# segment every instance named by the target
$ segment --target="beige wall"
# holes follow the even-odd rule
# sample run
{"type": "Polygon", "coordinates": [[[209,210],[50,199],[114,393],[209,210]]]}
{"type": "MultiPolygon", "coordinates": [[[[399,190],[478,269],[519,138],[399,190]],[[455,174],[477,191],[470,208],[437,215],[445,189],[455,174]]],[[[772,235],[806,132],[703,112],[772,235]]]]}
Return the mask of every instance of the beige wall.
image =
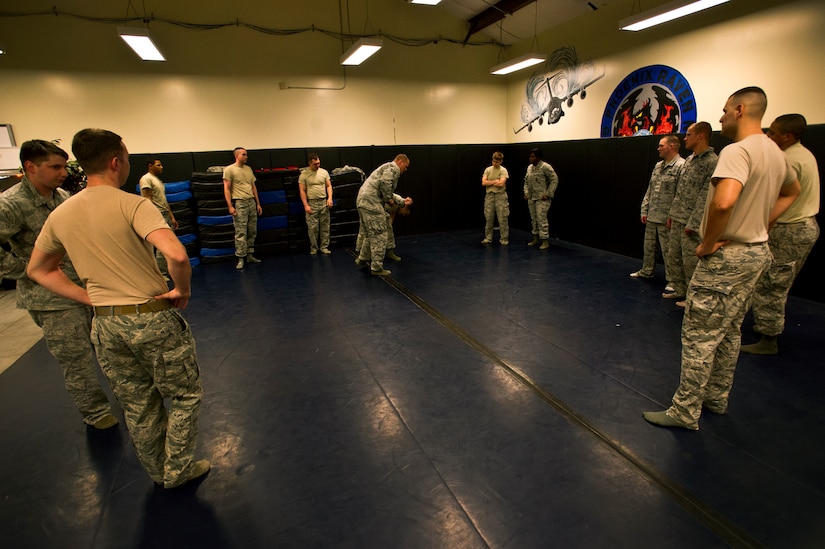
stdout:
{"type": "MultiPolygon", "coordinates": [[[[812,123],[825,123],[825,104],[822,100],[823,77],[821,68],[825,49],[825,3],[806,0],[771,9],[660,40],[651,46],[638,47],[619,54],[593,58],[597,66],[604,66],[605,77],[588,88],[588,96],[584,101],[576,99],[573,108],[566,108],[564,117],[555,125],[534,126],[532,132],[523,131],[515,135],[512,128],[521,126],[520,112],[525,96],[525,80],[510,83],[507,104],[507,119],[510,126],[508,139],[513,142],[580,139],[599,137],[601,119],[609,96],[621,80],[635,69],[654,64],[669,65],[682,73],[689,82],[696,98],[698,119],[709,121],[715,130],[719,129],[718,119],[726,99],[731,93],[743,87],[753,85],[762,87],[768,95],[769,103],[765,126],[778,115],[790,112],[801,112],[812,123]]],[[[597,23],[580,34],[594,37],[593,49],[604,48],[603,37],[611,34],[597,23]]],[[[575,45],[581,57],[587,57],[589,42],[585,37],[575,45]]]]}
{"type": "MultiPolygon", "coordinates": [[[[804,113],[811,123],[825,123],[825,106],[820,99],[822,58],[825,51],[825,5],[817,0],[786,1],[748,0],[756,12],[740,18],[735,12],[743,2],[737,0],[681,25],[682,34],[670,38],[668,28],[630,35],[616,31],[616,22],[625,15],[633,0],[619,0],[596,13],[538,36],[542,52],[573,44],[581,57],[591,56],[607,75],[588,89],[588,99],[577,101],[560,123],[514,134],[513,129],[519,127],[526,75],[520,74],[504,80],[483,74],[499,57],[494,48],[465,48],[444,44],[413,48],[391,45],[374,64],[349,70],[347,81],[334,61],[322,67],[302,57],[292,72],[278,72],[283,66],[266,64],[276,57],[268,54],[261,56],[262,71],[254,72],[245,65],[220,76],[218,70],[194,75],[179,65],[140,64],[109,36],[113,31],[80,23],[83,32],[71,38],[80,41],[87,31],[112,47],[102,53],[97,72],[81,72],[75,67],[27,71],[0,58],[0,123],[12,124],[18,143],[31,138],[61,139],[66,147],[75,131],[83,127],[102,126],[123,134],[132,152],[163,152],[231,149],[238,144],[253,148],[348,146],[402,144],[492,143],[597,138],[606,100],[618,82],[637,67],[664,63],[677,69],[690,81],[697,99],[699,118],[711,121],[715,128],[725,96],[744,85],[761,85],[769,95],[769,118],[790,110],[804,113]],[[342,90],[279,89],[282,81],[293,87],[328,87],[342,90]],[[336,75],[326,79],[316,74],[325,72],[336,75]]],[[[247,35],[231,28],[214,34],[173,34],[168,28],[159,29],[170,51],[179,51],[176,37],[190,45],[184,54],[191,56],[221,48],[214,36],[247,35]],[[206,38],[208,44],[189,43],[206,38]]],[[[337,58],[334,41],[323,50],[311,49],[330,40],[307,35],[310,47],[294,49],[314,52],[318,59],[337,58]]],[[[246,42],[245,64],[259,54],[263,39],[256,35],[246,42]]],[[[533,45],[528,39],[507,54],[513,56],[533,45]]],[[[14,19],[15,29],[31,20],[14,19]]],[[[73,59],[90,53],[65,54],[73,59]]],[[[290,58],[281,52],[278,64],[290,58]]],[[[219,58],[224,67],[232,59],[219,58]]]]}
{"type": "Polygon", "coordinates": [[[290,86],[341,87],[342,81],[291,78],[237,78],[230,80],[216,77],[73,73],[11,72],[3,73],[3,100],[0,106],[0,121],[12,124],[18,143],[31,138],[60,139],[66,147],[76,131],[84,127],[106,127],[123,136],[131,152],[165,152],[223,150],[242,145],[249,149],[404,144],[487,143],[503,142],[505,88],[499,85],[404,82],[350,79],[343,90],[280,89],[280,82],[287,81],[290,86]]]}

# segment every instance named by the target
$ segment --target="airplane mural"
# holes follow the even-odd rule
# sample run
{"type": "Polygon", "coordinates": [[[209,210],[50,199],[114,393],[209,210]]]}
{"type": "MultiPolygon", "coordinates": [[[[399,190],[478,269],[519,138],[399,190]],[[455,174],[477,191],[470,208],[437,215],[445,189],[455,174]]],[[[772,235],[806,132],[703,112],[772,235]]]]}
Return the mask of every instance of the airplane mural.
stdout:
{"type": "Polygon", "coordinates": [[[586,88],[593,84],[604,76],[604,69],[596,67],[590,58],[580,63],[575,48],[571,46],[566,46],[553,51],[544,68],[534,74],[526,84],[526,99],[522,106],[521,113],[522,126],[513,132],[517,134],[525,129],[530,133],[533,129],[534,124],[542,125],[546,118],[547,124],[555,124],[565,115],[564,106],[572,108],[576,96],[583,100],[587,94],[586,88]]]}

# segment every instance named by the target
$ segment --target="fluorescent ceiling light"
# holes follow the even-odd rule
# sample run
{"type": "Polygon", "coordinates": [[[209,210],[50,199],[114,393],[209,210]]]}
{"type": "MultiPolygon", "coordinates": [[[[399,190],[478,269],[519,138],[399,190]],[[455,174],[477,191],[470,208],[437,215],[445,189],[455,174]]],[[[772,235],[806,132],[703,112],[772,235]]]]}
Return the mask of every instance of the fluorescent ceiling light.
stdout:
{"type": "Polygon", "coordinates": [[[352,46],[340,59],[341,65],[359,65],[368,58],[381,49],[383,45],[383,41],[379,39],[361,38],[352,45],[352,46]]]}
{"type": "Polygon", "coordinates": [[[498,75],[505,75],[546,61],[547,57],[546,55],[537,53],[530,53],[522,56],[496,66],[491,69],[491,74],[498,75]]]}
{"type": "Polygon", "coordinates": [[[148,29],[127,27],[118,27],[117,30],[122,39],[145,61],[166,61],[164,57],[155,45],[152,40],[148,29]]]}
{"type": "Polygon", "coordinates": [[[435,5],[439,4],[441,0],[408,0],[408,2],[412,4],[429,5],[435,5]]]}
{"type": "Polygon", "coordinates": [[[677,0],[625,19],[619,22],[620,30],[634,31],[638,31],[698,12],[699,11],[725,3],[730,0],[677,0]]]}
{"type": "Polygon", "coordinates": [[[6,52],[5,48],[1,45],[0,46],[0,55],[4,55],[6,52]]]}

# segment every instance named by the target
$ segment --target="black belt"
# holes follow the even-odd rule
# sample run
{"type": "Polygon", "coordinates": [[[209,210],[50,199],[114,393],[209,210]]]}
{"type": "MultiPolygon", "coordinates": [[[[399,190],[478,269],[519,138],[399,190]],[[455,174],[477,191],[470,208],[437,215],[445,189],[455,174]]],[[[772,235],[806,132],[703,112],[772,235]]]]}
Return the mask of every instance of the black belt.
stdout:
{"type": "Polygon", "coordinates": [[[155,312],[171,308],[174,305],[168,300],[155,300],[141,304],[114,306],[95,306],[94,311],[96,316],[113,316],[137,314],[144,313],[155,312]]]}

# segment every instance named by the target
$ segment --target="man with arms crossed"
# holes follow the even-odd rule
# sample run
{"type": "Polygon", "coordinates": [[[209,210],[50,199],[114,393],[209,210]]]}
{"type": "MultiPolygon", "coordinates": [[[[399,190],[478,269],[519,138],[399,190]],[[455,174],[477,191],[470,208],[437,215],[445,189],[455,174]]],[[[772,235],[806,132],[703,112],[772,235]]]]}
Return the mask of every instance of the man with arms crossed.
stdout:
{"type": "Polygon", "coordinates": [[[188,325],[177,309],[187,306],[190,295],[191,267],[185,249],[151,202],[120,189],[127,180],[130,168],[128,152],[120,136],[106,130],[86,128],[75,135],[71,149],[88,177],[87,188],[55,210],[47,220],[36,242],[28,268],[28,276],[52,292],[95,307],[91,336],[102,368],[123,410],[126,423],[139,460],[154,482],[167,488],[176,487],[207,473],[211,465],[206,460],[194,461],[197,433],[197,419],[203,392],[197,362],[194,339],[188,325]],[[59,267],[66,253],[71,255],[81,280],[86,283],[86,289],[71,281],[59,267]],[[154,260],[153,246],[165,255],[174,287],[169,290],[154,260]],[[168,410],[163,399],[169,399],[168,410]]]}
{"type": "Polygon", "coordinates": [[[689,285],[682,334],[682,354],[680,384],[672,399],[672,405],[665,412],[643,412],[644,420],[660,426],[699,430],[698,421],[703,408],[718,414],[726,413],[741,341],[740,328],[758,278],[771,261],[771,254],[767,244],[769,226],[786,210],[800,193],[799,183],[783,154],[762,132],[761,121],[767,106],[766,94],[760,88],[751,87],[738,90],[727,100],[721,120],[721,134],[736,141],[722,150],[712,179],[701,229],[702,241],[695,251],[700,260],[689,285]]]}
{"type": "Polygon", "coordinates": [[[509,225],[508,221],[509,211],[509,204],[506,189],[506,183],[509,177],[507,169],[502,166],[503,153],[496,151],[492,157],[492,165],[485,169],[482,178],[482,185],[485,189],[484,213],[485,217],[485,235],[481,244],[492,244],[495,218],[498,218],[500,230],[500,244],[504,246],[509,245],[509,225]]]}

